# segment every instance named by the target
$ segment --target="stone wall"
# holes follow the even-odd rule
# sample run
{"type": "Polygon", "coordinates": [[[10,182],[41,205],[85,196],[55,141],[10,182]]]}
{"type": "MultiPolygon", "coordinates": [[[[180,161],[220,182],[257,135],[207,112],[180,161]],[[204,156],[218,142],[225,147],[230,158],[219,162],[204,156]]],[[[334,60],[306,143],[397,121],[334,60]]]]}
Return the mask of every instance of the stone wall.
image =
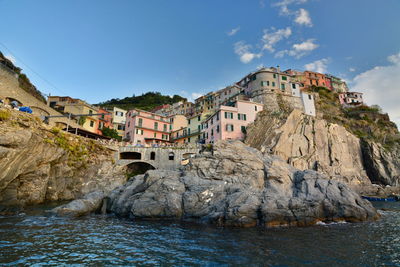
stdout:
{"type": "MultiPolygon", "coordinates": [[[[5,65],[0,64],[0,99],[6,100],[6,102],[16,100],[24,106],[29,106],[32,110],[34,115],[41,116],[45,116],[49,115],[56,116],[61,116],[62,114],[51,108],[33,96],[28,93],[19,86],[18,77],[16,73],[4,66],[5,65]]],[[[53,118],[49,119],[49,125],[55,126],[59,125],[66,126],[69,122],[69,126],[81,128],[78,124],[73,121],[68,121],[68,119],[63,117],[59,118],[53,118]]]]}
{"type": "Polygon", "coordinates": [[[135,162],[143,162],[147,163],[151,165],[155,168],[160,169],[175,170],[181,166],[181,161],[186,158],[191,154],[194,155],[199,154],[200,150],[196,148],[145,148],[129,146],[124,147],[120,147],[119,152],[115,154],[115,159],[119,165],[128,165],[135,162]],[[121,159],[121,153],[125,153],[127,152],[136,152],[141,154],[141,159],[121,159]],[[152,153],[155,153],[155,157],[153,161],[151,156],[152,153]],[[170,160],[170,153],[173,153],[173,160],[170,160]]]}

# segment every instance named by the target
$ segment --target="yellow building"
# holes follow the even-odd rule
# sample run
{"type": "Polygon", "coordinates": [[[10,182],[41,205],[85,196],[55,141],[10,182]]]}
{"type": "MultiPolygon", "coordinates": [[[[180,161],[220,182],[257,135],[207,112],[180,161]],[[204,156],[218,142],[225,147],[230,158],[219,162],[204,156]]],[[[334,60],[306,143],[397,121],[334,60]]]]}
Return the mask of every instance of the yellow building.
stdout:
{"type": "Polygon", "coordinates": [[[89,116],[91,115],[83,116],[75,116],[73,115],[90,114],[94,114],[98,113],[98,108],[95,107],[79,99],[75,99],[70,97],[48,96],[48,105],[64,114],[72,114],[72,116],[76,121],[79,124],[86,130],[93,133],[98,133],[99,121],[98,116],[89,116]]]}

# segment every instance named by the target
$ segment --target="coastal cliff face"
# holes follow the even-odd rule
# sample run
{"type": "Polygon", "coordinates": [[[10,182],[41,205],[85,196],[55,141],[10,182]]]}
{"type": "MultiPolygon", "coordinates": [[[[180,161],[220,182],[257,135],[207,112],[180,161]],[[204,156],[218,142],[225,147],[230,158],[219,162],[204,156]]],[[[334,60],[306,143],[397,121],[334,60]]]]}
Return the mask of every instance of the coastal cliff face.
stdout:
{"type": "Polygon", "coordinates": [[[124,183],[126,179],[124,168],[116,167],[112,160],[111,151],[91,141],[62,132],[55,128],[48,128],[32,115],[6,109],[0,109],[0,166],[0,205],[4,206],[17,205],[29,205],[42,203],[46,201],[72,200],[92,191],[98,190],[107,192],[124,183]]]}
{"type": "Polygon", "coordinates": [[[311,170],[301,171],[289,165],[279,158],[259,151],[246,145],[239,141],[230,142],[220,141],[214,147],[213,153],[205,154],[192,159],[187,167],[179,171],[150,170],[146,174],[136,176],[128,181],[126,185],[116,189],[106,198],[107,204],[107,211],[122,216],[132,218],[148,218],[192,220],[219,225],[248,227],[259,225],[267,227],[278,226],[300,226],[311,225],[321,221],[327,222],[338,221],[348,221],[352,222],[377,219],[379,215],[369,202],[360,198],[360,196],[343,184],[311,170]]]}
{"type": "Polygon", "coordinates": [[[363,164],[363,156],[360,141],[357,137],[350,133],[342,126],[335,124],[331,124],[322,119],[315,118],[305,115],[300,110],[293,110],[283,123],[274,118],[270,113],[266,112],[260,115],[256,122],[248,128],[246,142],[249,145],[256,148],[279,156],[294,167],[302,170],[313,169],[351,185],[360,185],[371,184],[363,164]]]}
{"type": "MultiPolygon", "coordinates": [[[[329,177],[346,183],[354,188],[365,188],[371,185],[371,182],[383,185],[400,186],[400,177],[399,142],[393,139],[398,136],[398,131],[388,119],[382,120],[383,115],[377,114],[380,118],[363,117],[354,119],[345,117],[349,115],[340,109],[340,104],[333,102],[328,106],[326,99],[317,98],[318,117],[305,116],[300,110],[284,110],[280,112],[272,112],[264,111],[260,113],[256,121],[248,127],[245,143],[264,152],[265,151],[279,156],[293,166],[302,170],[311,169],[324,173],[329,177]],[[371,139],[380,140],[381,135],[383,140],[390,140],[385,146],[371,139]]],[[[355,111],[349,109],[348,113],[355,111]]]]}

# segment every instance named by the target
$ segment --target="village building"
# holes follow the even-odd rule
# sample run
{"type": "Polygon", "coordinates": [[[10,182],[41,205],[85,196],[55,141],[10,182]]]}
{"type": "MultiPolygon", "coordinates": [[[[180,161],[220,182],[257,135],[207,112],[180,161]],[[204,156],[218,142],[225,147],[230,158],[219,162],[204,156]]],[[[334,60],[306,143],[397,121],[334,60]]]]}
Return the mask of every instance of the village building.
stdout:
{"type": "Polygon", "coordinates": [[[73,98],[66,96],[49,96],[47,100],[47,104],[51,107],[64,114],[71,114],[71,118],[73,118],[78,124],[82,126],[82,128],[90,132],[98,134],[99,130],[99,119],[98,115],[90,115],[93,114],[98,114],[99,110],[98,108],[89,104],[82,100],[73,98]]]}
{"type": "Polygon", "coordinates": [[[351,107],[363,105],[363,93],[355,92],[344,92],[339,94],[339,100],[342,105],[346,107],[351,107]]]}
{"type": "Polygon", "coordinates": [[[203,123],[202,137],[206,144],[213,143],[219,140],[244,140],[247,125],[253,122],[256,118],[257,113],[263,110],[263,104],[247,101],[240,100],[229,106],[220,106],[216,112],[206,119],[203,123]]]}
{"type": "Polygon", "coordinates": [[[124,133],[126,120],[126,115],[127,111],[123,109],[115,107],[111,108],[105,109],[112,114],[112,128],[115,129],[120,137],[124,137],[124,133]]]}
{"type": "Polygon", "coordinates": [[[169,143],[170,124],[170,118],[146,111],[137,109],[133,109],[128,111],[126,117],[125,132],[124,139],[135,144],[162,144],[169,143]]]}
{"type": "Polygon", "coordinates": [[[97,134],[102,135],[103,135],[102,131],[105,127],[108,128],[113,128],[112,117],[112,113],[103,108],[99,108],[98,110],[98,114],[103,114],[98,116],[99,120],[98,125],[97,134]]]}
{"type": "Polygon", "coordinates": [[[341,93],[348,92],[349,90],[345,81],[342,80],[342,79],[335,76],[329,74],[325,74],[326,78],[326,79],[330,81],[330,86],[331,90],[335,91],[336,92],[341,93]]]}
{"type": "Polygon", "coordinates": [[[255,72],[251,73],[242,79],[236,84],[244,88],[244,93],[256,102],[260,103],[265,104],[265,96],[268,94],[281,94],[291,96],[300,94],[300,83],[294,81],[289,73],[281,72],[279,68],[269,67],[271,68],[261,68],[255,72]]]}

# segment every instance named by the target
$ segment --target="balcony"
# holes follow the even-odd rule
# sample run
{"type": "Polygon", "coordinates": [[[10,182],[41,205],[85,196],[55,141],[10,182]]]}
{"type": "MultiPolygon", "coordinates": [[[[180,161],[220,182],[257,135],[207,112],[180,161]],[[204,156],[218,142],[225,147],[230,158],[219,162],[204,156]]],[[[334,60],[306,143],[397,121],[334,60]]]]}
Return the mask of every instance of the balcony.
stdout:
{"type": "Polygon", "coordinates": [[[180,139],[194,136],[202,134],[201,133],[201,131],[199,130],[195,130],[197,131],[194,131],[190,133],[185,133],[181,135],[175,136],[171,136],[170,140],[171,138],[171,142],[172,141],[180,139]]]}

